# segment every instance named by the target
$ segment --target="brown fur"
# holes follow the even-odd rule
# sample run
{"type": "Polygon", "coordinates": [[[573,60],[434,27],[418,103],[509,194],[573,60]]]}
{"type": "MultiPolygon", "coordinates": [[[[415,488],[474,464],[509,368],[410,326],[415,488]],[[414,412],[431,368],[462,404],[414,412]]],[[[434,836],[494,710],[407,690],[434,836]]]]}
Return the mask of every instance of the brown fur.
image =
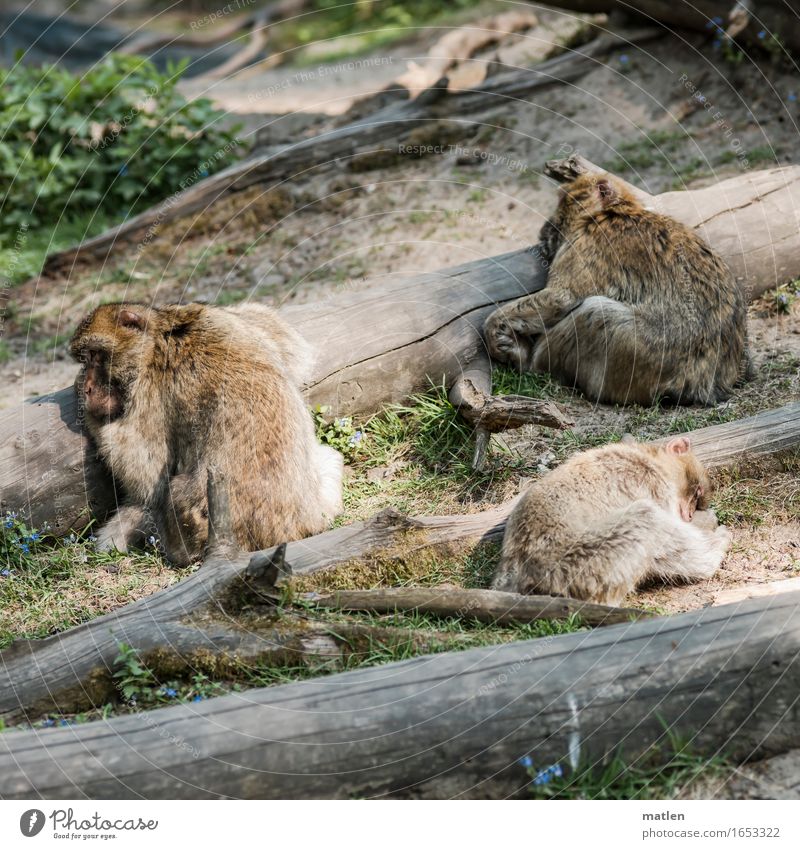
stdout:
{"type": "Polygon", "coordinates": [[[663,446],[623,442],[579,453],[530,487],[512,513],[507,524],[500,563],[492,585],[494,589],[529,594],[556,595],[615,605],[644,581],[652,578],[693,580],[710,577],[717,570],[730,544],[730,534],[706,508],[711,482],[692,450],[688,438],[675,438],[663,446]]]}
{"type": "Polygon", "coordinates": [[[736,384],[750,374],[744,298],[726,265],[693,230],[666,216],[645,209],[623,185],[609,175],[586,174],[564,187],[555,216],[541,228],[542,255],[552,263],[546,288],[497,309],[486,322],[485,333],[491,356],[521,370],[548,371],[566,385],[578,387],[591,399],[607,403],[654,403],[660,398],[688,404],[712,405],[728,398],[736,384]]]}
{"type": "Polygon", "coordinates": [[[245,549],[257,549],[320,532],[341,509],[342,458],[337,452],[316,442],[312,421],[298,388],[313,360],[306,342],[270,309],[253,303],[224,309],[194,303],[153,308],[138,304],[112,304],[99,307],[81,323],[71,342],[71,353],[84,364],[76,383],[88,427],[101,455],[125,493],[126,505],[98,535],[100,546],[124,549],[141,539],[148,524],[154,526],[171,561],[184,564],[202,553],[208,534],[206,491],[208,467],[218,468],[227,478],[233,527],[237,542],[245,549]]]}

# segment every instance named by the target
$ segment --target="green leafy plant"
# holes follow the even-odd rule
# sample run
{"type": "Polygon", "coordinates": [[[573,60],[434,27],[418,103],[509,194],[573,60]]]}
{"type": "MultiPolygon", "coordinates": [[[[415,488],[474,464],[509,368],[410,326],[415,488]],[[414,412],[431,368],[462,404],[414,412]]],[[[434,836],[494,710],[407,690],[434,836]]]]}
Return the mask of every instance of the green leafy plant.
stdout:
{"type": "Polygon", "coordinates": [[[325,405],[318,405],[312,410],[317,437],[321,443],[328,445],[339,451],[348,462],[354,459],[359,452],[363,449],[365,436],[364,432],[354,426],[352,417],[342,417],[331,420],[327,418],[331,408],[325,405]]]}
{"type": "Polygon", "coordinates": [[[763,296],[763,300],[769,312],[779,314],[790,314],[800,292],[800,279],[788,283],[782,285],[768,292],[763,296]]]}
{"type": "Polygon", "coordinates": [[[124,214],[167,197],[221,168],[239,143],[235,133],[238,128],[224,128],[218,123],[223,114],[206,99],[188,101],[175,89],[185,63],[161,73],[148,60],[139,57],[113,55],[80,76],[58,66],[30,67],[18,63],[10,70],[0,70],[0,123],[4,127],[0,147],[0,207],[7,234],[21,225],[34,227],[86,212],[102,209],[124,214]]]}
{"type": "Polygon", "coordinates": [[[142,701],[149,702],[153,700],[153,692],[158,683],[153,674],[140,660],[137,651],[127,644],[119,643],[119,652],[114,662],[116,670],[113,674],[117,687],[125,699],[130,702],[142,701]]]}

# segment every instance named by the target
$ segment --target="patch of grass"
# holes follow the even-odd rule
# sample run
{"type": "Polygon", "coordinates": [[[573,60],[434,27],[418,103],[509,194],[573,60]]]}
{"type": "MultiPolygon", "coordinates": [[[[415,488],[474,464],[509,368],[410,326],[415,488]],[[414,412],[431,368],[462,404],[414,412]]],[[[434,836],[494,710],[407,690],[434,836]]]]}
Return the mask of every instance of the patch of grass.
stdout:
{"type": "Polygon", "coordinates": [[[698,778],[708,779],[728,771],[731,765],[721,756],[707,757],[693,751],[689,745],[676,742],[675,737],[670,737],[669,749],[666,755],[656,748],[630,762],[616,754],[607,762],[583,762],[574,773],[559,763],[539,768],[524,757],[521,761],[531,777],[530,793],[535,797],[542,799],[610,799],[618,800],[673,799],[698,778]]]}
{"type": "Polygon", "coordinates": [[[46,533],[30,529],[17,517],[7,513],[0,531],[0,649],[16,638],[39,638],[68,629],[176,582],[187,570],[174,570],[153,554],[113,554],[96,551],[90,540],[81,540],[74,536],[65,540],[47,540],[46,533]]]}
{"type": "Polygon", "coordinates": [[[3,364],[7,362],[11,359],[12,355],[11,349],[9,348],[8,343],[4,340],[0,339],[0,364],[3,364]]]}
{"type": "Polygon", "coordinates": [[[621,143],[614,148],[617,154],[616,158],[608,162],[603,166],[612,173],[646,169],[658,163],[668,167],[672,166],[672,155],[676,153],[686,141],[692,139],[685,132],[662,130],[647,131],[641,128],[642,137],[634,140],[621,143]]]}
{"type": "Polygon", "coordinates": [[[276,51],[283,51],[325,40],[333,40],[324,50],[318,49],[296,58],[295,63],[300,66],[345,58],[349,59],[413,36],[420,26],[452,20],[455,13],[475,5],[475,0],[456,0],[444,6],[434,0],[407,0],[403,2],[388,1],[379,3],[365,2],[343,4],[337,0],[316,0],[314,7],[316,14],[304,15],[275,26],[273,36],[276,51]]]}
{"type": "Polygon", "coordinates": [[[40,273],[47,255],[73,246],[106,230],[114,223],[114,219],[100,210],[62,218],[54,225],[44,225],[34,230],[21,231],[18,237],[6,245],[0,244],[0,276],[8,280],[12,286],[17,285],[40,273]]]}
{"type": "Polygon", "coordinates": [[[492,375],[492,395],[519,395],[539,399],[566,400],[569,396],[565,388],[546,373],[521,373],[509,367],[494,365],[492,375]]]}
{"type": "Polygon", "coordinates": [[[738,468],[722,469],[715,474],[715,491],[711,502],[721,524],[744,527],[757,527],[767,521],[800,521],[800,486],[797,481],[794,458],[790,456],[784,462],[784,472],[754,478],[738,468]]]}

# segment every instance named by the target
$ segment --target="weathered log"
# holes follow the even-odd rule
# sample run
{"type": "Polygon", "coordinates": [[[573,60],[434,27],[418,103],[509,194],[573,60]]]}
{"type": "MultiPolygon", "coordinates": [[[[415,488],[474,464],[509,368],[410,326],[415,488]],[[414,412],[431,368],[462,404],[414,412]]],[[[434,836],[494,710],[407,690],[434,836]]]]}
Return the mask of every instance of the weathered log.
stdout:
{"type": "Polygon", "coordinates": [[[153,711],[145,717],[131,716],[67,728],[0,734],[0,798],[340,798],[393,796],[442,798],[504,796],[523,791],[531,781],[518,759],[528,755],[539,769],[554,764],[594,763],[616,750],[630,762],[660,746],[669,757],[669,734],[688,741],[699,752],[742,758],[778,753],[800,745],[800,594],[796,593],[557,637],[423,657],[379,667],[153,711]]]}
{"type": "MultiPolygon", "coordinates": [[[[249,555],[211,556],[198,571],[180,583],[68,631],[42,640],[18,641],[0,654],[0,716],[37,715],[53,709],[73,709],[103,703],[108,696],[112,666],[120,643],[127,643],[143,655],[167,649],[190,664],[199,644],[208,656],[251,655],[287,647],[287,635],[272,627],[261,635],[232,627],[230,609],[238,610],[242,598],[259,597],[265,586],[290,570],[280,564],[285,559],[293,575],[301,576],[337,566],[383,559],[415,557],[430,547],[457,551],[470,544],[501,540],[505,521],[516,501],[482,512],[467,515],[411,518],[387,509],[372,519],[288,544],[283,555],[278,548],[249,555]]],[[[800,403],[735,422],[701,429],[691,433],[698,455],[710,468],[794,449],[800,442],[800,403]]]]}
{"type": "Polygon", "coordinates": [[[399,611],[426,613],[441,617],[467,618],[494,624],[526,623],[546,619],[564,619],[577,615],[588,625],[605,625],[622,623],[645,617],[647,613],[639,609],[611,607],[562,597],[530,596],[484,589],[465,589],[445,587],[401,587],[369,590],[344,590],[329,594],[309,593],[302,597],[319,607],[348,611],[369,611],[377,613],[393,613],[399,611]]]}
{"type": "Polygon", "coordinates": [[[459,63],[471,58],[474,54],[499,40],[504,36],[535,27],[538,22],[537,16],[527,10],[512,10],[482,19],[449,31],[439,38],[429,50],[421,63],[410,61],[407,70],[399,76],[394,84],[408,90],[408,96],[412,98],[434,85],[459,63]]]}
{"type": "Polygon", "coordinates": [[[491,394],[491,365],[487,351],[481,351],[464,369],[452,385],[449,394],[449,400],[459,411],[463,418],[475,428],[475,446],[472,467],[480,472],[485,464],[490,434],[519,427],[525,424],[539,424],[547,427],[564,428],[573,423],[565,409],[553,402],[515,395],[495,396],[491,394]]]}
{"type": "Polygon", "coordinates": [[[131,646],[143,657],[168,654],[171,663],[193,663],[198,655],[217,659],[223,666],[225,658],[270,657],[291,651],[296,655],[308,649],[303,637],[282,627],[267,625],[263,630],[236,628],[230,615],[238,613],[243,599],[258,599],[280,571],[284,577],[288,570],[279,563],[284,557],[295,577],[311,574],[322,569],[383,557],[409,557],[429,547],[453,548],[480,540],[491,541],[502,538],[503,523],[512,504],[470,515],[411,518],[387,509],[368,522],[360,522],[286,545],[284,554],[278,548],[252,554],[215,548],[199,570],[176,585],[58,635],[41,640],[19,640],[0,653],[0,717],[36,716],[51,710],[69,711],[103,704],[114,691],[110,673],[121,642],[131,646]]]}

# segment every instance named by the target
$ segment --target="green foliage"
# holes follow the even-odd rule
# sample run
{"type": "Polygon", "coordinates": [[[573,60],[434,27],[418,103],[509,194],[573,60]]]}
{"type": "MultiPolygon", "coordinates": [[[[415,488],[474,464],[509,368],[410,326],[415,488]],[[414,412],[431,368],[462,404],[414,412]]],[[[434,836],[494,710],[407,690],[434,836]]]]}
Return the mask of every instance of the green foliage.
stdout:
{"type": "Polygon", "coordinates": [[[494,365],[492,373],[492,394],[497,396],[508,395],[519,395],[539,399],[565,399],[567,394],[564,388],[548,374],[528,372],[522,373],[510,367],[494,365]]]}
{"type": "Polygon", "coordinates": [[[354,426],[352,417],[341,417],[330,421],[325,417],[330,413],[331,407],[323,405],[317,405],[312,412],[318,440],[323,444],[331,446],[342,454],[347,462],[352,461],[364,447],[365,433],[354,426]]]}
{"type": "Polygon", "coordinates": [[[58,66],[35,68],[18,64],[9,70],[0,70],[0,122],[4,130],[0,145],[0,184],[7,187],[0,199],[0,205],[7,235],[20,225],[35,226],[102,208],[116,215],[158,201],[221,168],[238,142],[234,132],[215,126],[223,114],[205,98],[189,102],[175,89],[185,63],[162,74],[147,60],[137,57],[112,55],[80,77],[58,66]]]}
{"type": "Polygon", "coordinates": [[[450,401],[445,383],[434,385],[429,393],[413,395],[405,405],[395,405],[369,421],[365,428],[379,455],[390,455],[392,447],[404,444],[408,445],[412,453],[428,467],[437,471],[445,468],[468,473],[472,439],[472,429],[466,424],[450,401]]]}
{"type": "Polygon", "coordinates": [[[769,311],[779,314],[790,314],[794,304],[800,294],[800,279],[779,286],[775,289],[768,292],[763,296],[763,300],[769,311]]]}
{"type": "MultiPolygon", "coordinates": [[[[357,0],[351,3],[343,3],[339,0],[315,0],[313,7],[317,14],[307,14],[277,26],[276,42],[281,50],[296,46],[350,35],[358,36],[360,44],[352,46],[342,54],[350,58],[358,52],[390,43],[407,32],[413,34],[413,29],[435,20],[450,16],[455,12],[475,5],[476,0],[453,0],[446,4],[431,0],[379,0],[357,0]]],[[[338,54],[334,52],[327,59],[336,58],[338,54]]]]}
{"type": "Polygon", "coordinates": [[[114,663],[116,670],[113,675],[117,687],[125,699],[129,701],[134,701],[138,699],[149,700],[151,694],[157,683],[153,673],[139,661],[138,653],[130,646],[124,643],[119,643],[119,653],[115,659],[114,663]]]}
{"type": "Polygon", "coordinates": [[[617,800],[672,799],[685,787],[702,776],[706,778],[720,774],[726,767],[726,761],[719,756],[706,757],[694,752],[688,744],[679,742],[673,735],[669,735],[669,749],[666,755],[655,748],[629,764],[621,755],[616,754],[607,763],[583,762],[574,773],[559,762],[539,769],[527,755],[519,761],[531,777],[530,792],[537,798],[573,799],[612,799],[617,800]]]}
{"type": "Polygon", "coordinates": [[[192,676],[190,682],[184,683],[177,681],[159,682],[155,674],[141,660],[135,649],[124,643],[119,643],[119,652],[114,662],[115,670],[113,675],[118,691],[129,705],[140,707],[152,707],[179,701],[198,701],[228,692],[230,688],[218,682],[214,682],[203,673],[197,673],[192,676]]]}

